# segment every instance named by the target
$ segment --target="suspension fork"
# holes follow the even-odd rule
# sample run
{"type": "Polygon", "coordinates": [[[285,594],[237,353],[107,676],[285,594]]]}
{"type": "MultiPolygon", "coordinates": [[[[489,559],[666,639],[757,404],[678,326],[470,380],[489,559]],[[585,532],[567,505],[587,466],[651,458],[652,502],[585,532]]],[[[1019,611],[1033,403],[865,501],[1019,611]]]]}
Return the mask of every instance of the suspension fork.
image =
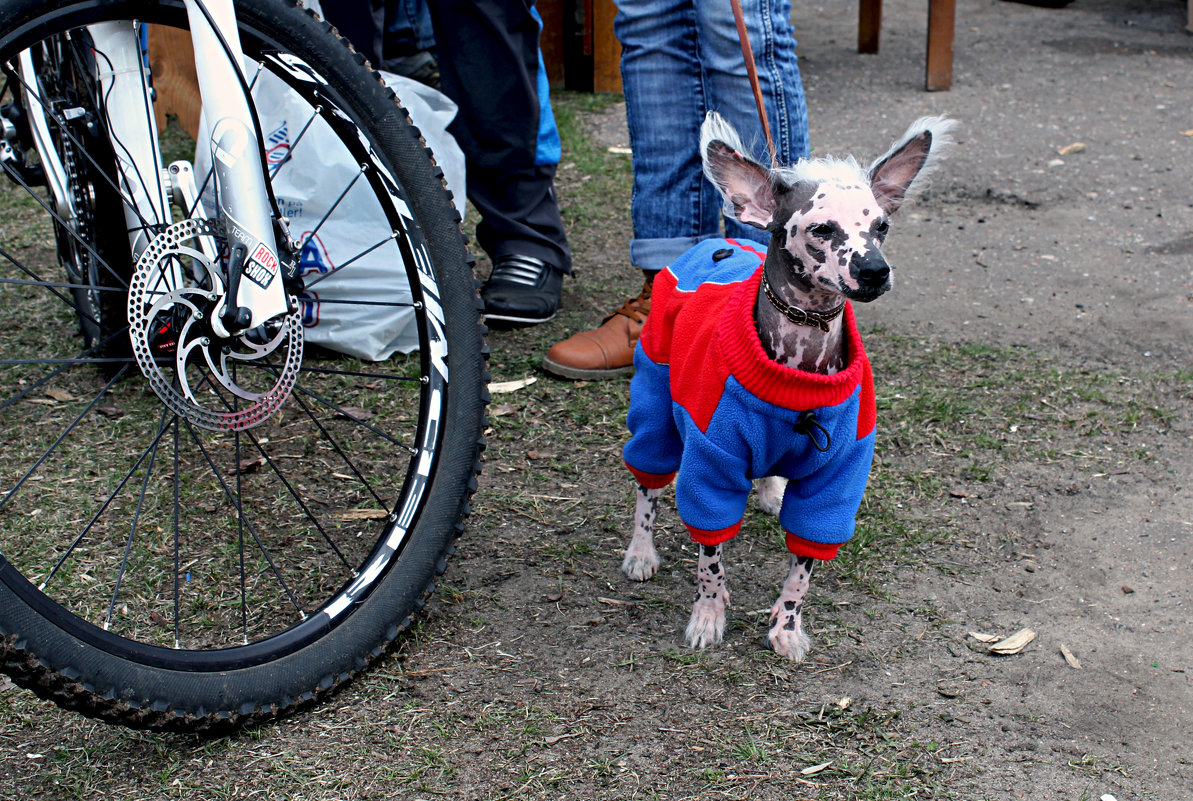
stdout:
{"type": "MultiPolygon", "coordinates": [[[[246,92],[241,46],[232,0],[184,0],[189,21],[208,139],[196,146],[210,148],[217,210],[225,224],[229,247],[228,274],[217,290],[222,296],[212,325],[218,335],[235,335],[291,311],[278,251],[271,202],[261,158],[260,140],[246,92]]],[[[140,256],[156,233],[171,223],[169,177],[163,169],[148,77],[137,27],[130,23],[108,22],[87,26],[93,41],[100,99],[116,159],[134,261],[140,256]]],[[[73,220],[73,200],[65,170],[49,136],[52,121],[38,94],[39,85],[32,57],[28,50],[20,56],[20,65],[31,125],[56,203],[68,223],[73,220]]],[[[180,269],[175,263],[164,277],[166,291],[184,284],[180,269]]]]}
{"type": "Polygon", "coordinates": [[[230,251],[227,293],[219,312],[219,322],[231,333],[238,333],[290,311],[273,223],[271,204],[261,157],[260,139],[246,93],[238,87],[247,87],[240,40],[232,0],[184,0],[190,25],[204,116],[208,126],[219,216],[225,221],[230,251]]]}

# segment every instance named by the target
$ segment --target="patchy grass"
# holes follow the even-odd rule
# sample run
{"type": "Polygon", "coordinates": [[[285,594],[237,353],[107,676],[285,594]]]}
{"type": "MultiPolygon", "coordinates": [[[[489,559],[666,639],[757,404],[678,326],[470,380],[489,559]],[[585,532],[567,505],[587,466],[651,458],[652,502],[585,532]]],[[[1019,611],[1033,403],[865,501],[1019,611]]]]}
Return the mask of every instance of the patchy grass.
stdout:
{"type": "Polygon", "coordinates": [[[875,369],[879,430],[875,461],[854,539],[843,549],[837,565],[841,575],[876,593],[881,576],[896,566],[922,560],[933,546],[949,542],[948,510],[997,490],[1025,465],[1064,464],[1089,475],[1102,475],[1152,461],[1150,442],[1188,427],[1180,419],[1182,405],[1187,403],[1193,382],[1188,372],[1146,373],[1131,376],[1065,368],[1052,356],[1020,348],[1003,348],[981,343],[940,344],[926,339],[912,339],[877,330],[866,332],[867,348],[875,369]]]}
{"type": "MultiPolygon", "coordinates": [[[[647,585],[630,584],[616,572],[632,512],[631,480],[621,464],[627,382],[558,383],[538,371],[544,349],[570,331],[596,323],[591,305],[566,311],[554,324],[492,336],[494,380],[539,377],[525,389],[492,398],[485,471],[471,524],[431,605],[401,640],[396,654],[328,702],[293,719],[214,741],[123,731],[68,715],[9,685],[0,688],[0,766],[14,798],[383,799],[816,799],[824,801],[978,798],[972,786],[1003,787],[980,734],[1001,738],[1042,723],[1025,715],[973,725],[995,715],[983,701],[1022,693],[1000,664],[947,638],[949,621],[934,598],[900,596],[886,579],[913,563],[970,579],[979,573],[974,519],[1006,521],[1008,503],[1029,502],[1021,475],[1030,470],[1041,494],[1075,491],[1096,476],[1147,466],[1161,437],[1189,436],[1193,375],[1077,371],[1047,355],[981,343],[950,343],[866,331],[877,380],[880,434],[875,467],[855,538],[834,564],[819,569],[809,607],[816,647],[807,663],[794,666],[759,647],[769,605],[786,569],[780,533],[772,520],[753,510],[728,559],[735,598],[725,644],[700,653],[679,645],[689,606],[695,553],[669,506],[659,523],[663,570],[647,585]]],[[[591,267],[627,243],[628,159],[591,146],[583,125],[589,104],[609,101],[564,93],[555,99],[566,151],[559,186],[584,285],[570,296],[603,302],[635,277],[623,266],[591,267]]],[[[1077,783],[1071,798],[1095,798],[1127,770],[1116,758],[1078,753],[1071,758],[1040,754],[1077,783]]],[[[1013,535],[1007,537],[987,547],[1016,549],[1013,535]]]]}

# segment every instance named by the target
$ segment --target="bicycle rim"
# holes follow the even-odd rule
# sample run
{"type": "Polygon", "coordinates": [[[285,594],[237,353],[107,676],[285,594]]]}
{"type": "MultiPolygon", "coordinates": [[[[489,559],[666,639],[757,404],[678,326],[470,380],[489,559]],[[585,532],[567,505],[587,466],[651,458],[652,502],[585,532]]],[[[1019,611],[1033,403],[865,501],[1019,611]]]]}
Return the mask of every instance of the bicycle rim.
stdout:
{"type": "MultiPolygon", "coordinates": [[[[108,315],[82,337],[79,315],[99,316],[77,298],[127,294],[133,267],[97,245],[98,233],[72,228],[48,192],[9,168],[0,208],[13,225],[0,226],[0,425],[7,433],[0,457],[0,580],[38,615],[87,646],[112,658],[173,671],[217,672],[245,670],[299,653],[351,620],[388,575],[419,529],[441,462],[449,410],[448,346],[441,275],[390,157],[339,84],[311,80],[319,73],[252,18],[241,21],[250,84],[283,86],[291,106],[306,106],[305,115],[287,117],[283,153],[271,166],[301,166],[327,131],[357,169],[302,210],[305,215],[291,230],[310,266],[302,299],[307,318],[342,306],[367,307],[400,317],[415,350],[377,363],[307,343],[289,399],[259,423],[243,430],[216,430],[162,401],[128,353],[107,345],[128,340],[128,320],[108,315]],[[329,246],[348,209],[364,205],[377,221],[372,231],[329,246]],[[351,284],[354,266],[390,262],[401,278],[392,288],[351,284]],[[64,271],[56,239],[65,230],[75,249],[104,264],[85,273],[64,271]]],[[[190,387],[215,414],[234,414],[248,403],[209,372],[190,387]]],[[[281,357],[242,361],[223,373],[238,383],[272,382],[287,365],[281,357]]],[[[97,15],[96,5],[62,3],[55,18],[55,44],[97,15]]],[[[44,113],[70,142],[69,99],[46,96],[44,113]]],[[[437,553],[448,546],[468,488],[460,488],[450,521],[434,521],[437,553]]],[[[30,94],[5,51],[6,81],[2,103],[30,94]]],[[[178,8],[132,3],[142,12],[137,19],[178,23],[178,8]]],[[[159,361],[171,358],[169,332],[151,344],[159,361]]],[[[118,192],[110,164],[89,171],[118,192]]],[[[164,147],[185,153],[188,143],[168,139],[164,147]]],[[[480,359],[478,338],[475,355],[453,355],[453,363],[480,359]]],[[[406,595],[420,598],[428,575],[406,595]]],[[[101,100],[95,121],[104,125],[101,100]]],[[[468,467],[475,461],[475,432],[468,467]]]]}

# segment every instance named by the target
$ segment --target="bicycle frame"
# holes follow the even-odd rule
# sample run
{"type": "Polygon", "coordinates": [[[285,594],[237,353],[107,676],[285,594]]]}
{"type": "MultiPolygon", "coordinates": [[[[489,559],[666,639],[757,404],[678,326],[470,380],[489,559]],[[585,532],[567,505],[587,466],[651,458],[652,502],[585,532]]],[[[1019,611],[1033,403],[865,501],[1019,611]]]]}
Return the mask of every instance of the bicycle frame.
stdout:
{"type": "MultiPolygon", "coordinates": [[[[249,103],[233,0],[184,0],[190,27],[208,142],[211,151],[216,202],[229,242],[226,283],[220,276],[211,276],[214,292],[220,296],[217,318],[210,321],[217,334],[230,337],[292,311],[278,254],[270,197],[260,155],[260,138],[249,103]]],[[[137,25],[110,22],[87,26],[94,43],[101,106],[115,153],[133,257],[139,258],[155,235],[171,224],[171,197],[192,216],[206,216],[197,200],[192,173],[179,165],[163,168],[155,119],[152,113],[122,113],[122,109],[146,110],[152,106],[152,93],[137,25]]],[[[74,206],[65,169],[52,144],[46,110],[37,97],[39,89],[31,53],[26,51],[19,60],[32,130],[52,194],[65,223],[74,222],[74,206]]],[[[182,277],[177,266],[164,276],[167,290],[182,286],[182,277]]]]}

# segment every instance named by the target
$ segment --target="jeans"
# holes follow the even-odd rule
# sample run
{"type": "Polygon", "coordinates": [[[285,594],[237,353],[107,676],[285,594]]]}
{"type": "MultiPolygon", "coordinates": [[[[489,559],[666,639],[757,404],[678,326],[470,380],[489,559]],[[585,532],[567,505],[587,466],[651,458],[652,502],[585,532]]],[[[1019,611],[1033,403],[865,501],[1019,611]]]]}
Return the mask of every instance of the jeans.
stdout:
{"type": "Polygon", "coordinates": [[[387,43],[392,39],[399,48],[404,47],[412,51],[419,50],[424,51],[433,49],[435,45],[434,35],[430,13],[425,0],[392,0],[386,4],[385,19],[385,34],[387,43]]]}
{"type": "MultiPolygon", "coordinates": [[[[708,111],[717,111],[735,127],[754,158],[765,166],[770,164],[729,0],[618,0],[614,29],[622,45],[621,68],[632,152],[634,179],[631,212],[634,234],[630,246],[630,262],[648,272],[662,269],[700,240],[721,236],[723,199],[703,176],[698,144],[700,125],[708,111]]],[[[796,57],[790,0],[741,0],[768,119],[780,163],[786,165],[808,155],[807,109],[796,57]]],[[[769,243],[769,233],[725,217],[725,236],[769,243]]]]}

